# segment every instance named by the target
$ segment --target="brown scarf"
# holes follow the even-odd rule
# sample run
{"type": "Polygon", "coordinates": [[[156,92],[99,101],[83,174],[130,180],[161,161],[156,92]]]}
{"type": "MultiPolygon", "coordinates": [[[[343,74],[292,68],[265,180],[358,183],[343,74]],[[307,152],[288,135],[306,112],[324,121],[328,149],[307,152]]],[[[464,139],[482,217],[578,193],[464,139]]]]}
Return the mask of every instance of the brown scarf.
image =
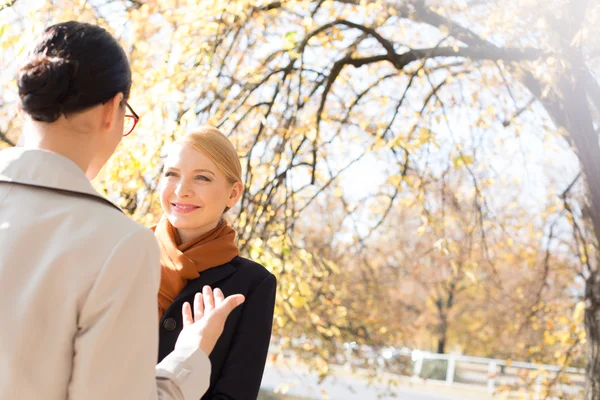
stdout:
{"type": "Polygon", "coordinates": [[[228,225],[223,219],[216,228],[201,236],[189,242],[181,244],[176,228],[172,226],[164,214],[157,226],[152,228],[161,250],[161,280],[158,298],[159,320],[189,281],[199,277],[201,272],[211,268],[225,264],[240,254],[239,250],[234,241],[236,234],[233,228],[228,225]]]}

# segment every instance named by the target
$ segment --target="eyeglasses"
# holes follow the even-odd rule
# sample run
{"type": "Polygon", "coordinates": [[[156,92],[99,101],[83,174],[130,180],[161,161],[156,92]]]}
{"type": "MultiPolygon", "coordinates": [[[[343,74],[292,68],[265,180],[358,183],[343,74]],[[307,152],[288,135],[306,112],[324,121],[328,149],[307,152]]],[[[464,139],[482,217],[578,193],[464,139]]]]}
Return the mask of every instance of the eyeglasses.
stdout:
{"type": "Polygon", "coordinates": [[[125,102],[125,104],[130,113],[125,115],[123,135],[124,137],[129,135],[134,129],[139,121],[140,118],[137,114],[127,102],[125,102]]]}

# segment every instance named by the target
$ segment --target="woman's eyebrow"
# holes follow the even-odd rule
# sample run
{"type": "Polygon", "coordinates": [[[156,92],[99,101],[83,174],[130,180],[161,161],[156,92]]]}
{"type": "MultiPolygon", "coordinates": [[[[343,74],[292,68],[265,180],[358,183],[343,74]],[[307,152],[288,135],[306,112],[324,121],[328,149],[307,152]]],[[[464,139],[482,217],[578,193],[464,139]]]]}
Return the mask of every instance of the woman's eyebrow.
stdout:
{"type": "Polygon", "coordinates": [[[198,169],[194,170],[195,173],[200,172],[205,172],[209,173],[213,175],[216,175],[211,170],[205,169],[198,169]]]}

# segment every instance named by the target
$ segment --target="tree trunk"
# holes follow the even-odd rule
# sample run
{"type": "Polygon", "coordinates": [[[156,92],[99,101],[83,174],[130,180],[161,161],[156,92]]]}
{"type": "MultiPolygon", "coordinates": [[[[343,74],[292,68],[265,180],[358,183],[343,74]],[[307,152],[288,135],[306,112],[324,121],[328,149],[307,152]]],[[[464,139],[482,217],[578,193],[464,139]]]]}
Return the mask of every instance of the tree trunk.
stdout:
{"type": "MultiPolygon", "coordinates": [[[[585,65],[583,58],[578,59],[576,54],[571,60],[572,66],[572,74],[568,74],[561,79],[559,84],[560,106],[553,110],[563,110],[563,115],[553,119],[565,122],[563,126],[567,130],[576,150],[587,186],[588,200],[588,206],[584,207],[585,217],[591,222],[596,243],[600,243],[600,188],[600,149],[598,133],[594,129],[586,88],[585,65]]],[[[587,336],[587,358],[585,391],[584,400],[600,400],[600,272],[597,268],[591,267],[595,269],[585,271],[589,275],[586,280],[585,297],[586,307],[584,317],[585,328],[587,336]]],[[[596,251],[596,259],[600,255],[596,251]]]]}
{"type": "Polygon", "coordinates": [[[437,346],[437,353],[441,354],[444,353],[446,344],[448,327],[447,312],[445,308],[445,302],[441,297],[436,300],[436,306],[438,310],[438,314],[439,320],[437,326],[438,341],[437,346]]]}
{"type": "Polygon", "coordinates": [[[437,353],[442,354],[446,353],[445,352],[446,338],[444,333],[443,336],[438,339],[437,352],[437,353]]]}
{"type": "Polygon", "coordinates": [[[595,270],[592,275],[586,282],[586,297],[585,323],[585,327],[587,338],[587,359],[585,389],[584,400],[600,400],[600,272],[595,270]]]}

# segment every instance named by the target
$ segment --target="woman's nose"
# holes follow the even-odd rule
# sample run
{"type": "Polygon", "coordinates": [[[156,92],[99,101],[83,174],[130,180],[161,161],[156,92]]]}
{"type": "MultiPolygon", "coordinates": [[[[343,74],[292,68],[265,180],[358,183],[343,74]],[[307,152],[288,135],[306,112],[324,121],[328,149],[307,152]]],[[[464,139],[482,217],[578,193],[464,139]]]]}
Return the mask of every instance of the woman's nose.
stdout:
{"type": "Polygon", "coordinates": [[[181,181],[177,186],[175,189],[175,194],[179,197],[188,197],[191,195],[191,191],[188,185],[183,181],[181,181]]]}

